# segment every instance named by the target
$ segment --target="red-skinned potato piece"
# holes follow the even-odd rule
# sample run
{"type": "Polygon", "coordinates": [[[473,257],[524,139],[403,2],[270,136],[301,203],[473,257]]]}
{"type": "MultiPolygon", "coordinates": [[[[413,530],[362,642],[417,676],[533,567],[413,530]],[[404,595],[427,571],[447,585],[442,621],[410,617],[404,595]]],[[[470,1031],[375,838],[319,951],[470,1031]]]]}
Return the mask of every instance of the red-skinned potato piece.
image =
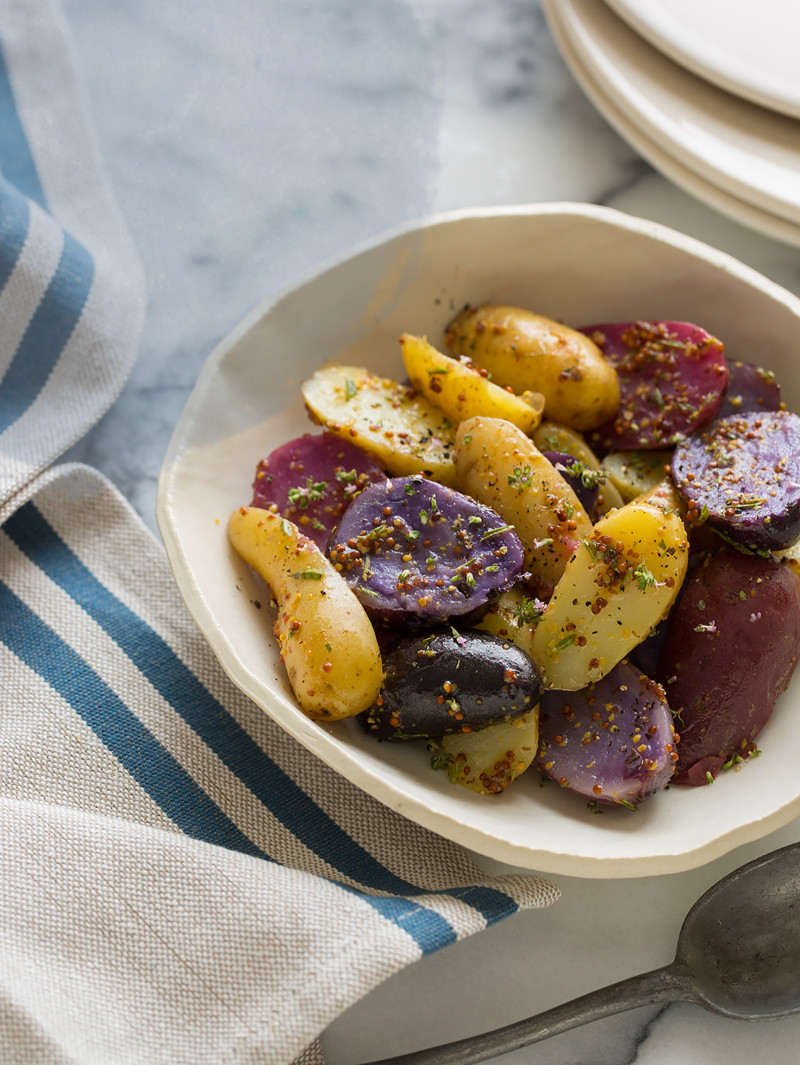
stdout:
{"type": "Polygon", "coordinates": [[[590,434],[591,446],[604,450],[662,449],[709,423],[720,411],[728,384],[729,373],[721,341],[693,323],[670,321],[637,321],[624,323],[606,323],[583,327],[580,331],[592,338],[605,357],[616,369],[620,385],[620,405],[616,416],[590,434]]]}
{"type": "Polygon", "coordinates": [[[536,763],[540,770],[563,787],[591,800],[607,804],[634,806],[665,786],[671,778],[676,760],[674,731],[671,713],[661,686],[649,679],[625,659],[603,678],[576,692],[546,691],[541,694],[539,745],[536,763]]]}
{"type": "Polygon", "coordinates": [[[745,758],[754,750],[754,741],[772,714],[777,699],[790,680],[800,653],[800,578],[788,564],[724,546],[706,557],[689,578],[671,615],[666,638],[655,675],[666,691],[680,737],[675,784],[706,785],[731,759],[745,758]]]}
{"type": "Polygon", "coordinates": [[[298,528],[324,551],[331,531],[339,522],[352,497],[367,484],[384,481],[387,475],[363,450],[331,433],[307,434],[283,444],[259,462],[253,485],[253,498],[251,506],[269,510],[274,506],[276,511],[296,524],[298,528]]]}

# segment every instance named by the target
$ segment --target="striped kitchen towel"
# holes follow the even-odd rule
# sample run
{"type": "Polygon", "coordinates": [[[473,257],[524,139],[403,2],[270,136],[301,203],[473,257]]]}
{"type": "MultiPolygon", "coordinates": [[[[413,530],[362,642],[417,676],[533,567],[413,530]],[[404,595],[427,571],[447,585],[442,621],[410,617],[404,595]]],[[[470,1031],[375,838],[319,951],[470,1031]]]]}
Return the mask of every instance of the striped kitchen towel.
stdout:
{"type": "Polygon", "coordinates": [[[114,487],[87,466],[52,464],[108,407],[124,383],[140,334],[144,306],[142,276],[94,147],[65,26],[54,0],[0,0],[0,694],[0,1065],[129,1065],[217,1065],[221,1061],[283,1065],[320,1060],[316,1037],[339,1013],[401,967],[519,910],[551,903],[557,890],[536,876],[486,877],[466,852],[392,813],[347,783],[287,736],[232,685],[210,653],[178,597],[162,549],[114,487]]]}
{"type": "Polygon", "coordinates": [[[0,0],[0,381],[0,508],[86,432],[108,408],[123,386],[136,353],[144,312],[144,283],[138,259],[117,208],[92,132],[60,8],[49,0],[0,0]]]}

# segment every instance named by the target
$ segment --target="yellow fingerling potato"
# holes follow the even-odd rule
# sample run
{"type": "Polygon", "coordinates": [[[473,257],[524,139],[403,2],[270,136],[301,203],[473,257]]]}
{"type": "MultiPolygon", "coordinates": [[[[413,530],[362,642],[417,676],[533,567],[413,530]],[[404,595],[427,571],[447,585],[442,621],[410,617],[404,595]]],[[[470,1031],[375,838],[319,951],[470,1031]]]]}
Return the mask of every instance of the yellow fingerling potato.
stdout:
{"type": "MultiPolygon", "coordinates": [[[[541,422],[534,432],[532,438],[540,451],[562,452],[570,455],[593,470],[602,470],[602,464],[588,444],[582,434],[564,425],[547,420],[541,422]]],[[[610,476],[600,485],[596,502],[592,517],[600,517],[612,509],[623,506],[625,502],[610,476]]]]}
{"type": "Polygon", "coordinates": [[[315,421],[373,456],[377,463],[390,473],[398,476],[422,474],[450,487],[454,484],[455,472],[452,457],[456,429],[451,419],[411,388],[358,367],[331,365],[317,371],[303,383],[301,389],[307,410],[315,421]]]}
{"type": "Polygon", "coordinates": [[[637,500],[599,520],[590,536],[584,539],[566,569],[536,628],[533,640],[533,656],[550,688],[577,691],[604,676],[649,633],[668,612],[679,591],[687,568],[688,546],[685,529],[679,515],[637,500]]]}
{"type": "Polygon", "coordinates": [[[541,394],[531,394],[525,399],[491,382],[469,363],[453,359],[437,350],[425,338],[404,334],[400,339],[405,366],[411,383],[430,403],[439,408],[456,423],[479,414],[509,420],[527,434],[531,434],[541,420],[544,398],[541,394]]]}
{"type": "Polygon", "coordinates": [[[536,754],[538,741],[538,706],[534,711],[514,720],[498,722],[483,729],[468,733],[450,733],[441,738],[441,751],[433,758],[434,767],[448,770],[451,781],[482,794],[498,794],[532,764],[536,754]]]}
{"type": "Polygon", "coordinates": [[[592,524],[572,488],[523,432],[506,420],[477,417],[460,423],[456,439],[455,462],[459,489],[495,510],[509,524],[513,525],[525,548],[525,566],[547,595],[559,579],[579,540],[591,534],[592,524]]]}
{"type": "Polygon", "coordinates": [[[333,720],[354,716],[372,705],[382,685],[381,657],[374,631],[361,604],[318,547],[291,522],[267,510],[242,506],[230,515],[228,530],[233,549],[268,583],[279,609],[274,630],[280,646],[281,656],[298,703],[305,713],[314,719],[333,720]]]}
{"type": "Polygon", "coordinates": [[[524,309],[509,306],[485,304],[479,307],[467,306],[452,322],[446,332],[446,343],[455,356],[467,355],[476,366],[487,368],[496,384],[510,387],[518,393],[528,390],[544,393],[546,417],[582,431],[595,428],[616,413],[620,400],[619,382],[616,371],[589,337],[558,322],[524,309]]]}
{"type": "Polygon", "coordinates": [[[672,451],[650,450],[612,452],[605,456],[602,465],[626,502],[634,499],[662,482],[669,468],[672,451]]]}
{"type": "Polygon", "coordinates": [[[524,651],[529,657],[533,657],[532,643],[534,630],[533,626],[538,619],[540,602],[534,598],[526,595],[524,590],[518,585],[505,591],[493,602],[475,625],[475,628],[487,631],[510,641],[524,651]]]}

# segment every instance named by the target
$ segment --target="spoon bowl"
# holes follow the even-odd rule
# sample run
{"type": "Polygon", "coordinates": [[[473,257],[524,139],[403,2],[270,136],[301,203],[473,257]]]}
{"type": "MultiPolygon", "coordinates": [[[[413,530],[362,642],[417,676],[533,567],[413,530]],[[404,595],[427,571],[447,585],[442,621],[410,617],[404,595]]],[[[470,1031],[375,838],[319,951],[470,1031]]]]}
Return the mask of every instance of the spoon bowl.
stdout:
{"type": "Polygon", "coordinates": [[[690,1001],[723,1016],[745,1020],[777,1019],[800,1011],[800,842],[767,854],[735,870],[706,891],[688,913],[681,928],[675,958],[670,965],[617,982],[535,1016],[480,1035],[375,1062],[370,1065],[473,1065],[617,1012],[657,1002],[690,1001]]]}
{"type": "Polygon", "coordinates": [[[795,844],[764,856],[733,872],[707,891],[691,909],[684,922],[679,938],[674,968],[685,970],[693,993],[692,1000],[717,1013],[743,1019],[772,1019],[800,1011],[800,845],[795,844]]]}

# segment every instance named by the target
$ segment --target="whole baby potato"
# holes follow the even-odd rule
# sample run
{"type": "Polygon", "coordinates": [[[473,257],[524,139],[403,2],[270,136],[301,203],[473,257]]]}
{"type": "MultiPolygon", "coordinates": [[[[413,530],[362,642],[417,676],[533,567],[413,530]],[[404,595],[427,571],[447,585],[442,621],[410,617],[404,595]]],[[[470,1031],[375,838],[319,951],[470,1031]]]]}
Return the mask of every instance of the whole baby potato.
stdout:
{"type": "Polygon", "coordinates": [[[745,758],[754,750],[754,740],[771,716],[777,699],[790,680],[800,653],[800,578],[790,565],[771,558],[745,554],[724,545],[695,568],[670,617],[666,639],[659,657],[656,679],[664,686],[680,737],[674,783],[706,785],[730,759],[745,758]]]}
{"type": "Polygon", "coordinates": [[[530,575],[530,589],[543,597],[548,596],[563,573],[568,561],[581,539],[591,534],[592,523],[571,486],[525,434],[510,422],[498,418],[476,417],[461,423],[457,431],[454,458],[459,490],[494,510],[515,529],[525,549],[525,565],[530,575]]]}
{"type": "Polygon", "coordinates": [[[519,393],[530,391],[542,393],[545,398],[544,416],[579,430],[588,430],[596,427],[616,414],[620,399],[619,383],[616,371],[589,337],[556,321],[524,309],[501,305],[484,304],[478,307],[467,306],[449,325],[444,339],[455,356],[467,356],[475,366],[486,368],[495,383],[519,393]]]}
{"type": "Polygon", "coordinates": [[[293,523],[277,513],[254,507],[239,507],[230,515],[228,529],[231,546],[268,583],[278,608],[273,631],[279,643],[282,660],[297,701],[307,716],[320,720],[336,720],[359,714],[374,701],[382,683],[381,657],[374,630],[361,604],[316,544],[293,523]]]}

